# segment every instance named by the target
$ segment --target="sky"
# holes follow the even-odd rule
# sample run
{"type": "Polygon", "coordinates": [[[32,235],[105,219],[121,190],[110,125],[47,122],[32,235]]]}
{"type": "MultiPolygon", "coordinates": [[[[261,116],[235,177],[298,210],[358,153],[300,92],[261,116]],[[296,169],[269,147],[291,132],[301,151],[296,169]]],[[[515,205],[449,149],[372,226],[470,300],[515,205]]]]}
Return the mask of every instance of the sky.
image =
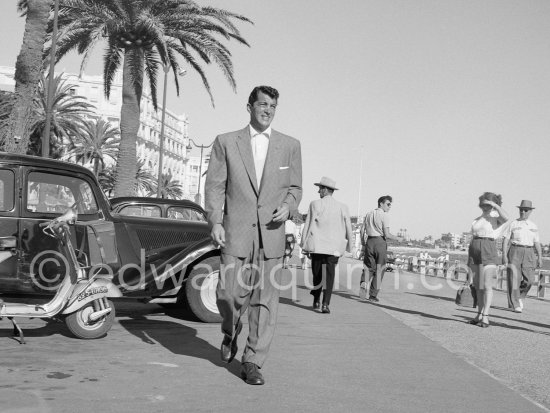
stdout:
{"type": "MultiPolygon", "coordinates": [[[[348,205],[351,215],[363,214],[376,207],[378,197],[388,194],[393,197],[389,228],[393,234],[404,228],[413,239],[469,231],[472,220],[479,216],[478,197],[487,190],[502,195],[504,209],[515,218],[522,198],[532,200],[536,208],[530,217],[539,227],[542,242],[550,243],[550,201],[547,160],[550,155],[550,2],[543,0],[291,0],[195,0],[200,4],[218,6],[246,16],[255,23],[238,25],[250,47],[229,41],[237,84],[236,94],[216,66],[206,69],[216,104],[213,108],[200,79],[190,68],[181,80],[180,97],[169,82],[168,109],[189,115],[189,135],[196,143],[209,145],[219,133],[242,129],[250,119],[245,105],[252,88],[263,83],[277,88],[281,94],[273,128],[301,140],[303,163],[303,197],[299,210],[306,213],[309,203],[318,198],[316,183],[325,175],[336,181],[335,198],[348,205]]],[[[1,1],[0,6],[0,65],[13,66],[21,45],[24,20],[16,15],[16,1],[1,1]]],[[[78,72],[80,59],[76,54],[61,60],[55,71],[78,72]]],[[[102,51],[100,47],[86,68],[86,74],[101,75],[102,51]]]]}

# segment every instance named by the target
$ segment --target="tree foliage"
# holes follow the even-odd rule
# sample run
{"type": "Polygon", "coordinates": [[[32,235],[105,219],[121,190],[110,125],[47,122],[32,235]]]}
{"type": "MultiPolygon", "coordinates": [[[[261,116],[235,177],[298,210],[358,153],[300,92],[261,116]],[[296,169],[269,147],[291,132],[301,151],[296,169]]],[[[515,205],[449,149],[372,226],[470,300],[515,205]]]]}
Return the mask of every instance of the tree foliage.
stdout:
{"type": "Polygon", "coordinates": [[[213,63],[217,64],[232,87],[236,88],[230,52],[222,40],[235,40],[242,44],[247,44],[235,25],[235,21],[250,22],[246,17],[225,10],[212,7],[202,7],[192,0],[62,0],[59,16],[59,39],[57,45],[57,60],[74,50],[83,55],[81,67],[83,71],[93,49],[101,41],[105,41],[103,77],[105,95],[109,97],[116,73],[121,67],[123,75],[121,119],[121,141],[117,167],[115,196],[132,195],[136,173],[136,141],[139,128],[140,103],[144,78],[148,80],[154,105],[157,109],[157,77],[161,68],[168,67],[172,70],[176,90],[179,95],[179,83],[177,74],[181,69],[178,59],[182,59],[190,67],[198,73],[213,103],[212,93],[203,66],[213,63]]]}
{"type": "Polygon", "coordinates": [[[84,165],[88,163],[93,163],[93,170],[96,177],[105,167],[105,162],[107,157],[115,161],[118,152],[118,148],[120,141],[120,136],[118,128],[114,127],[106,120],[100,118],[98,119],[90,119],[83,123],[82,132],[73,139],[73,145],[68,155],[78,163],[79,162],[84,165]]]}

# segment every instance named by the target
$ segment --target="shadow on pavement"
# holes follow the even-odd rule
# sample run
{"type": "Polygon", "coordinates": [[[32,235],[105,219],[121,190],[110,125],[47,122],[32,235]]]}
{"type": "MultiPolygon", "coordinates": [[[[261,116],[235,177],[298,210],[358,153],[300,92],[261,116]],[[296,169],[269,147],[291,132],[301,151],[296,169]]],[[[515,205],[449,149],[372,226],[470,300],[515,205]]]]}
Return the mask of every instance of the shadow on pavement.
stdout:
{"type": "Polygon", "coordinates": [[[428,294],[423,294],[411,292],[405,292],[405,294],[410,294],[423,297],[430,298],[438,300],[452,301],[453,303],[455,300],[456,299],[452,297],[440,296],[428,294]]]}
{"type": "MultiPolygon", "coordinates": [[[[332,295],[336,295],[341,297],[344,298],[360,301],[360,300],[357,294],[351,293],[350,291],[343,289],[342,290],[338,289],[334,289],[332,293],[332,295]]],[[[309,292],[312,289],[305,286],[299,285],[297,285],[297,288],[305,290],[309,292]]]]}
{"type": "Polygon", "coordinates": [[[315,311],[312,309],[312,305],[308,305],[298,304],[298,302],[291,299],[290,298],[280,297],[279,302],[281,304],[283,304],[310,311],[315,311]]]}
{"type": "Polygon", "coordinates": [[[365,301],[363,303],[386,309],[388,310],[400,312],[409,314],[418,315],[422,317],[440,320],[443,320],[461,322],[457,320],[452,318],[443,317],[419,311],[403,309],[398,307],[394,307],[387,305],[379,303],[375,304],[365,301]]]}
{"type": "MultiPolygon", "coordinates": [[[[20,322],[24,318],[16,319],[16,321],[22,329],[25,339],[36,337],[45,337],[55,335],[59,335],[77,340],[79,339],[69,332],[64,322],[51,319],[41,319],[47,323],[43,326],[38,328],[26,328],[26,326],[20,322]]],[[[3,323],[0,324],[0,338],[9,338],[17,342],[21,342],[18,336],[14,336],[14,331],[12,323],[6,318],[3,323]]]]}
{"type": "MultiPolygon", "coordinates": [[[[492,313],[489,315],[489,319],[491,326],[495,326],[512,329],[513,330],[521,330],[535,333],[545,335],[550,335],[550,331],[548,332],[536,330],[515,325],[506,324],[502,322],[494,322],[494,319],[504,320],[508,320],[513,322],[520,323],[542,328],[550,329],[550,325],[536,322],[519,319],[515,318],[505,317],[492,313]]],[[[468,317],[461,315],[459,316],[465,319],[469,320],[473,317],[468,317]]],[[[466,311],[463,309],[458,309],[461,311],[466,311]]],[[[504,308],[499,307],[503,310],[504,308]]]]}
{"type": "Polygon", "coordinates": [[[191,327],[175,322],[156,319],[149,319],[145,316],[133,314],[129,319],[119,320],[120,325],[143,342],[147,344],[154,345],[158,344],[175,354],[208,360],[215,365],[226,369],[235,376],[240,377],[240,364],[236,363],[226,364],[220,360],[220,350],[201,338],[197,337],[197,330],[191,327]]]}

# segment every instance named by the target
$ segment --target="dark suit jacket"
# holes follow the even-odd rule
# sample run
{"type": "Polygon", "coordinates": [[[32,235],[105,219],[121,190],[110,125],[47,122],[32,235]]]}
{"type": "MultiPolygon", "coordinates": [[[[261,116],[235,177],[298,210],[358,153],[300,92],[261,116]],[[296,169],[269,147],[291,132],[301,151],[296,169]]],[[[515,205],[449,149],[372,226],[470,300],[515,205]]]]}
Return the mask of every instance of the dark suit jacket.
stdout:
{"type": "Polygon", "coordinates": [[[249,256],[253,238],[259,226],[266,258],[282,257],[284,253],[284,222],[276,223],[272,222],[272,213],[283,204],[287,204],[291,215],[296,211],[302,195],[301,149],[299,141],[272,129],[261,184],[258,188],[252,151],[249,126],[242,130],[217,136],[214,142],[205,183],[205,206],[210,226],[220,222],[225,229],[226,243],[223,253],[239,257],[249,256]]]}

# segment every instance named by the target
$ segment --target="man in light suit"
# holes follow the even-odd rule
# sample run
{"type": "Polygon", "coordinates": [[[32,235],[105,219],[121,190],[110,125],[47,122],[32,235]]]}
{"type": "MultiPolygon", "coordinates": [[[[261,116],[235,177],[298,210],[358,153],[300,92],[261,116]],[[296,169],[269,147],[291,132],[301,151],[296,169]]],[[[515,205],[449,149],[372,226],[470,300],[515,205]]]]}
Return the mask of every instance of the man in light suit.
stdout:
{"type": "Polygon", "coordinates": [[[305,224],[302,239],[302,248],[311,255],[311,263],[314,289],[310,292],[314,296],[313,307],[315,311],[321,309],[321,313],[330,313],[330,301],[334,283],[335,271],[339,258],[346,251],[351,253],[353,246],[353,236],[348,207],[344,204],[337,201],[332,197],[333,192],[337,189],[333,180],[327,177],[322,177],[321,182],[313,184],[319,187],[320,199],[311,202],[305,224]],[[320,302],[321,290],[324,292],[322,306],[320,302]]]}
{"type": "Polygon", "coordinates": [[[273,130],[270,126],[275,114],[279,95],[277,90],[268,86],[258,86],[251,92],[247,106],[250,117],[250,124],[241,130],[217,136],[213,146],[205,186],[205,205],[213,241],[221,247],[221,264],[220,279],[217,289],[217,305],[223,319],[221,327],[224,335],[221,347],[221,359],[231,363],[237,352],[237,337],[242,328],[241,315],[248,309],[249,335],[243,355],[241,376],[248,384],[263,385],[265,380],[259,370],[264,363],[274,334],[279,296],[280,277],[285,245],[285,221],[296,211],[302,195],[301,147],[298,140],[273,130]]]}

